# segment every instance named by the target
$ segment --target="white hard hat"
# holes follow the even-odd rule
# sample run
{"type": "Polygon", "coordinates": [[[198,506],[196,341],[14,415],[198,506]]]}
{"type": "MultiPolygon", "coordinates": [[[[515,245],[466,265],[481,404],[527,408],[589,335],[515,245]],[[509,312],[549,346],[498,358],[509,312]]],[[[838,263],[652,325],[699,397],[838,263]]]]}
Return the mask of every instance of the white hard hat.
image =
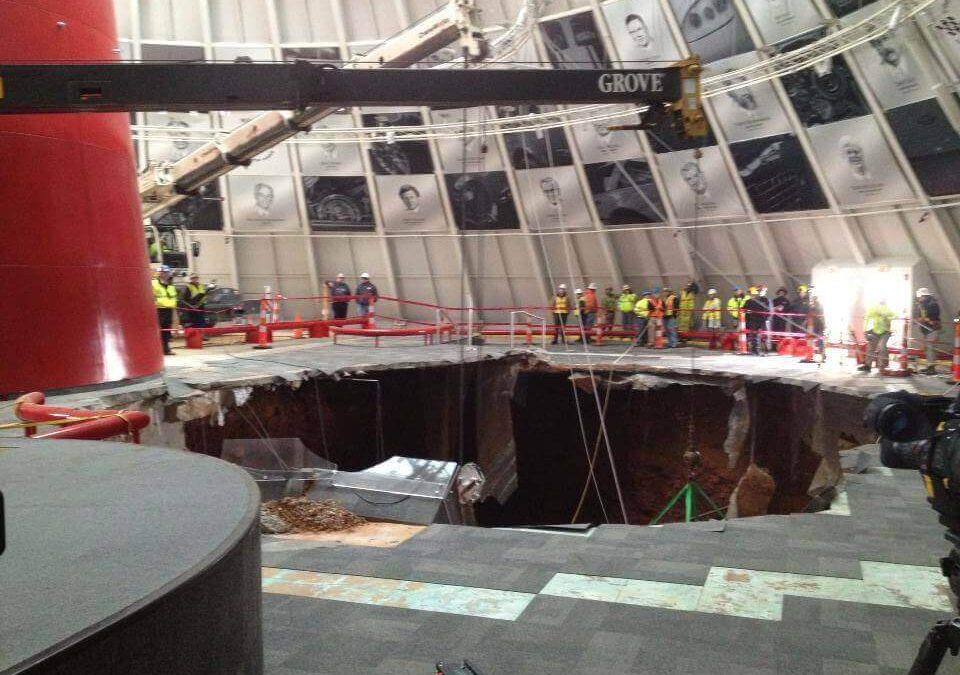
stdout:
{"type": "Polygon", "coordinates": [[[566,290],[567,287],[566,284],[561,283],[558,287],[559,290],[566,290]]]}
{"type": "Polygon", "coordinates": [[[336,276],[338,279],[345,278],[345,274],[341,272],[342,273],[338,273],[336,276]]]}
{"type": "Polygon", "coordinates": [[[582,289],[578,288],[576,290],[575,288],[575,293],[578,294],[582,294],[582,289]]]}
{"type": "Polygon", "coordinates": [[[929,296],[932,295],[932,294],[928,288],[924,287],[921,288],[917,290],[917,297],[929,296]]]}
{"type": "Polygon", "coordinates": [[[707,293],[711,295],[715,295],[717,293],[716,289],[712,288],[708,289],[707,293]]]}
{"type": "Polygon", "coordinates": [[[369,279],[370,277],[369,273],[364,272],[360,274],[360,278],[369,279]]]}
{"type": "Polygon", "coordinates": [[[587,288],[590,289],[596,290],[597,288],[597,287],[596,283],[590,283],[587,288]]]}

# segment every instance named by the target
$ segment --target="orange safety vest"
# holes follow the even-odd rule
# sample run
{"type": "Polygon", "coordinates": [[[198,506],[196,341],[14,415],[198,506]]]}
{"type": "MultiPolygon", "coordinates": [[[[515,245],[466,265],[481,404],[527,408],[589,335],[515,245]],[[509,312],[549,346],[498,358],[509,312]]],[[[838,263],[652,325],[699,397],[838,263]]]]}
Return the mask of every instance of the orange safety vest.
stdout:
{"type": "Polygon", "coordinates": [[[663,299],[659,298],[651,298],[648,300],[649,304],[649,318],[659,318],[664,316],[664,306],[663,299]]]}

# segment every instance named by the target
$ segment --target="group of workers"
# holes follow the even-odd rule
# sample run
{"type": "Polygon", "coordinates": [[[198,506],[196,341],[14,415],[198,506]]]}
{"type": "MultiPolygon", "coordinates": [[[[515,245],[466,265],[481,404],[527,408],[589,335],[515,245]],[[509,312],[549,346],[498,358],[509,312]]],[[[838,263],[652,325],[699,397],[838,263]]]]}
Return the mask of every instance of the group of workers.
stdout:
{"type": "MultiPolygon", "coordinates": [[[[185,286],[179,287],[174,283],[171,267],[161,264],[152,280],[152,290],[160,328],[160,339],[164,355],[172,355],[170,340],[175,310],[179,311],[180,324],[184,327],[201,328],[214,324],[215,320],[208,320],[208,313],[204,307],[207,296],[208,286],[201,284],[199,274],[191,273],[185,286]]],[[[356,288],[356,293],[352,293],[343,273],[337,274],[336,281],[326,281],[334,316],[339,319],[346,318],[351,298],[356,301],[357,315],[361,317],[369,315],[379,295],[377,287],[370,281],[370,274],[365,272],[360,275],[360,281],[356,288]]]]}
{"type": "Polygon", "coordinates": [[[751,286],[747,291],[737,286],[724,306],[715,288],[708,289],[706,298],[698,309],[699,284],[692,280],[678,293],[669,287],[651,289],[636,293],[629,284],[623,285],[618,295],[612,287],[607,287],[603,298],[597,298],[597,285],[591,282],[585,290],[576,289],[573,302],[568,296],[566,285],[560,283],[552,301],[554,320],[553,344],[566,341],[565,333],[568,317],[572,314],[583,328],[585,341],[590,344],[594,327],[598,325],[611,329],[616,323],[618,311],[622,330],[634,339],[636,345],[656,346],[658,335],[662,335],[664,348],[679,347],[680,334],[698,328],[709,331],[719,331],[723,326],[725,313],[729,318],[728,325],[738,326],[742,314],[746,324],[749,351],[761,355],[763,348],[761,333],[768,337],[787,332],[823,332],[822,308],[809,286],[799,286],[796,299],[789,299],[787,288],[779,288],[774,298],[768,297],[766,287],[762,285],[751,286]]]}

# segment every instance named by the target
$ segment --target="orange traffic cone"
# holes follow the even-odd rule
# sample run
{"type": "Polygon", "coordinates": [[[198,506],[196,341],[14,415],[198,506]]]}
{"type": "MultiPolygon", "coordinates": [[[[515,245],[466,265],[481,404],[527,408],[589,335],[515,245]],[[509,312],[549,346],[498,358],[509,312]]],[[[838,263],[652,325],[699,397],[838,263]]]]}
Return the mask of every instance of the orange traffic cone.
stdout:
{"type": "MultiPolygon", "coordinates": [[[[293,339],[300,339],[304,337],[303,330],[298,324],[294,329],[293,334],[293,339]]],[[[302,320],[301,316],[299,312],[297,312],[294,318],[294,322],[299,324],[302,320]]]]}
{"type": "Polygon", "coordinates": [[[257,344],[252,348],[257,349],[268,349],[272,347],[269,343],[269,338],[266,317],[268,310],[268,304],[269,288],[264,294],[261,300],[257,339],[257,344]]]}

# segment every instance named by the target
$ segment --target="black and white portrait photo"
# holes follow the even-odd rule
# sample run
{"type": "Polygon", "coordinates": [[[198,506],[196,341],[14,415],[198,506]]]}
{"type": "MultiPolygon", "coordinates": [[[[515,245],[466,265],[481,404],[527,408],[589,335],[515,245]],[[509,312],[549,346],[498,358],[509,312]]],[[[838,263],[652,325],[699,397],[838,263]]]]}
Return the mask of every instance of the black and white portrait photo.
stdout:
{"type": "MultiPolygon", "coordinates": [[[[558,127],[535,132],[505,133],[504,138],[510,164],[516,169],[528,169],[571,165],[572,156],[563,128],[558,127]]],[[[497,106],[497,117],[510,117],[549,112],[554,109],[529,105],[497,106]]]]}
{"type": "Polygon", "coordinates": [[[516,175],[517,184],[528,227],[533,231],[540,231],[561,229],[581,229],[591,227],[591,218],[581,189],[576,170],[573,166],[518,171],[516,175]]]}
{"type": "Polygon", "coordinates": [[[383,223],[386,231],[440,231],[446,229],[446,221],[435,175],[389,176],[376,176],[376,183],[383,223]]]}
{"type": "Polygon", "coordinates": [[[161,129],[150,133],[151,140],[146,143],[148,159],[153,162],[177,162],[202,145],[202,141],[191,138],[202,138],[203,135],[190,134],[191,130],[210,130],[210,117],[207,113],[157,112],[149,112],[144,115],[146,125],[161,129]]]}
{"type": "MultiPolygon", "coordinates": [[[[810,127],[866,115],[870,112],[850,71],[842,55],[837,55],[829,58],[829,65],[823,65],[822,74],[812,67],[806,68],[795,73],[783,75],[781,79],[787,94],[801,121],[805,126],[810,127]]],[[[782,51],[792,51],[808,44],[823,36],[821,31],[817,31],[801,38],[781,45],[782,51]]]]}
{"type": "Polygon", "coordinates": [[[785,134],[777,136],[730,144],[730,150],[743,182],[756,210],[761,213],[814,210],[826,208],[828,204],[800,144],[794,135],[785,134]]]}
{"type": "Polygon", "coordinates": [[[753,50],[753,43],[731,0],[671,0],[671,5],[678,20],[683,37],[689,45],[692,52],[698,54],[704,64],[753,50]]]}
{"type": "MultiPolygon", "coordinates": [[[[369,152],[374,173],[381,175],[427,174],[433,172],[433,165],[427,141],[386,141],[372,143],[369,152]]],[[[422,125],[422,115],[418,112],[377,112],[362,114],[364,127],[389,127],[422,125]]]]}
{"type": "Polygon", "coordinates": [[[841,204],[857,205],[884,202],[896,202],[910,199],[914,196],[901,171],[876,122],[871,115],[812,128],[808,134],[815,153],[826,176],[826,181],[841,204]]]}
{"type": "Polygon", "coordinates": [[[712,146],[701,149],[702,156],[698,158],[695,151],[691,150],[660,154],[657,158],[669,197],[678,218],[682,220],[693,220],[697,218],[745,215],[744,210],[718,147],[712,146]]]}
{"type": "Polygon", "coordinates": [[[658,0],[616,0],[602,5],[603,12],[610,30],[612,39],[617,52],[616,63],[626,68],[661,67],[680,59],[680,52],[676,46],[658,0]],[[645,67],[644,62],[654,62],[645,67]]]}
{"type": "Polygon", "coordinates": [[[519,227],[519,221],[511,190],[505,173],[500,171],[460,174],[447,174],[445,177],[455,220],[459,228],[465,230],[500,229],[514,229],[519,227]]]}
{"type": "MultiPolygon", "coordinates": [[[[711,101],[718,121],[730,142],[790,132],[790,127],[787,118],[771,84],[767,82],[754,82],[713,97],[711,101]]],[[[747,80],[745,76],[733,76],[733,72],[752,65],[759,59],[753,52],[736,56],[713,63],[707,70],[710,76],[721,74],[727,77],[721,81],[722,86],[741,85],[747,80]]]]}
{"type": "Polygon", "coordinates": [[[559,69],[604,69],[611,66],[591,11],[581,13],[541,22],[539,25],[546,51],[552,64],[559,69]]]}
{"type": "MultiPolygon", "coordinates": [[[[446,172],[477,172],[502,169],[503,165],[498,144],[495,138],[489,136],[469,135],[465,138],[446,138],[437,140],[441,162],[446,172]]],[[[451,124],[459,127],[463,125],[465,116],[468,124],[475,124],[493,117],[493,113],[487,108],[470,108],[465,110],[459,109],[435,109],[431,111],[432,121],[437,124],[451,124]]]]}
{"type": "Polygon", "coordinates": [[[286,176],[270,176],[238,175],[234,174],[228,177],[231,212],[234,228],[240,231],[265,230],[294,230],[299,228],[299,219],[296,206],[293,178],[286,176]]]}
{"type": "Polygon", "coordinates": [[[812,0],[745,0],[748,8],[760,32],[765,44],[772,44],[801,34],[821,25],[822,20],[812,0]]]}
{"type": "Polygon", "coordinates": [[[582,160],[586,163],[590,163],[637,157],[642,154],[641,146],[636,132],[611,130],[610,125],[635,123],[636,119],[635,108],[623,107],[618,109],[631,113],[625,116],[604,120],[590,121],[572,124],[570,128],[578,146],[582,160]]]}
{"type": "Polygon", "coordinates": [[[584,166],[594,202],[601,222],[608,226],[661,222],[665,220],[662,201],[657,189],[648,163],[640,158],[631,160],[590,164],[584,166]]]}
{"type": "Polygon", "coordinates": [[[316,230],[373,230],[375,226],[367,183],[365,177],[327,177],[305,176],[302,178],[307,212],[311,229],[316,230]]]}
{"type": "Polygon", "coordinates": [[[304,141],[296,145],[299,152],[302,172],[306,175],[360,175],[364,173],[359,144],[355,143],[335,143],[323,136],[325,131],[355,127],[354,118],[348,113],[329,115],[314,123],[312,131],[306,134],[301,134],[297,137],[304,141]]]}
{"type": "Polygon", "coordinates": [[[960,138],[941,108],[937,99],[933,98],[888,110],[888,120],[919,181],[930,196],[942,196],[960,193],[960,142],[960,138]]]}
{"type": "Polygon", "coordinates": [[[218,182],[214,180],[201,187],[198,194],[190,196],[175,204],[159,217],[150,217],[153,224],[181,226],[189,230],[223,230],[222,203],[218,182]]]}

